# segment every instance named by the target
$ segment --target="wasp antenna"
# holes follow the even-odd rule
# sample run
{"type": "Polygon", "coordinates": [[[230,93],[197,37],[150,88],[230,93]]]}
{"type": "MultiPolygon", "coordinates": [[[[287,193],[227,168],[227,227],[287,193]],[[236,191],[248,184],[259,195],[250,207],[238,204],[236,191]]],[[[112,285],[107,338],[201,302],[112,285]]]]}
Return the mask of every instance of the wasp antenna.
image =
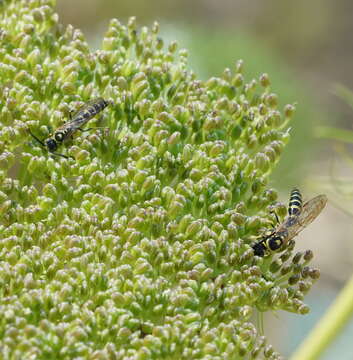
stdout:
{"type": "Polygon", "coordinates": [[[273,214],[275,216],[277,224],[281,223],[280,222],[277,214],[275,211],[276,210],[272,210],[271,212],[270,210],[270,214],[273,214]]]}
{"type": "Polygon", "coordinates": [[[40,144],[45,148],[46,148],[45,144],[31,132],[30,128],[27,128],[28,131],[33,138],[40,144]]]}
{"type": "Polygon", "coordinates": [[[75,112],[77,112],[73,109],[70,109],[69,112],[69,120],[71,121],[75,112]]]}
{"type": "Polygon", "coordinates": [[[75,158],[71,156],[67,156],[63,154],[59,153],[52,152],[51,154],[62,157],[66,159],[72,158],[71,159],[75,160],[75,158]]]}

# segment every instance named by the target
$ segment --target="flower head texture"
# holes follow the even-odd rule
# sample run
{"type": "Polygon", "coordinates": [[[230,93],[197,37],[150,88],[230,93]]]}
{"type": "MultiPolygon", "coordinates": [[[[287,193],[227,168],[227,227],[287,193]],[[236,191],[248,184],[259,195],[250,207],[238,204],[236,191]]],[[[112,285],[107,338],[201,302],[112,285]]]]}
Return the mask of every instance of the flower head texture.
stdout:
{"type": "Polygon", "coordinates": [[[256,311],[283,310],[304,314],[309,310],[302,300],[320,273],[308,265],[313,256],[311,251],[295,254],[292,240],[280,254],[264,258],[254,256],[252,246],[260,234],[270,226],[270,208],[283,217],[287,209],[277,201],[277,192],[266,185],[289,137],[287,125],[294,109],[290,104],[279,111],[277,95],[271,92],[268,75],[246,82],[242,73],[243,63],[239,61],[220,76],[201,82],[187,66],[187,50],[179,50],[176,43],[165,44],[158,34],[158,23],[149,28],[138,28],[133,17],[126,26],[112,19],[99,51],[91,51],[81,31],[61,25],[51,0],[5,1],[0,4],[0,358],[8,359],[278,359],[279,355],[257,328],[253,319],[256,311]],[[44,142],[70,119],[70,114],[96,98],[103,98],[110,104],[56,149],[61,156],[48,151],[44,142]]]}

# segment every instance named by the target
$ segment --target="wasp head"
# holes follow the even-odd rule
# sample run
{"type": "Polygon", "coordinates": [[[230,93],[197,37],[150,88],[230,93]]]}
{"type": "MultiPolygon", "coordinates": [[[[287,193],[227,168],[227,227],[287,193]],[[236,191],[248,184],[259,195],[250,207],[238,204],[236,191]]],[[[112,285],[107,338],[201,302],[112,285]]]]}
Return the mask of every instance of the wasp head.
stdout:
{"type": "Polygon", "coordinates": [[[266,248],[262,242],[258,242],[260,243],[256,243],[253,247],[254,253],[254,255],[261,257],[265,256],[267,248],[266,250],[266,248]]]}
{"type": "Polygon", "coordinates": [[[45,141],[46,148],[47,146],[48,151],[53,152],[55,152],[56,151],[58,146],[56,141],[54,140],[56,139],[50,138],[45,141]]]}

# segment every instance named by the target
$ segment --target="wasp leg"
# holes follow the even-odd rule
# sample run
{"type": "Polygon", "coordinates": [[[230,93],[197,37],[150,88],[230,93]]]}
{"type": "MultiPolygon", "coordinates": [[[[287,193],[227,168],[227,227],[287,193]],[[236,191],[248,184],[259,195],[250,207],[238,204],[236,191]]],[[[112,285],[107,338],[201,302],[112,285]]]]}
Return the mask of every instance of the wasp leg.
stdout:
{"type": "Polygon", "coordinates": [[[280,222],[278,217],[275,211],[273,210],[274,211],[270,211],[270,214],[275,216],[276,222],[275,226],[273,223],[272,226],[274,229],[276,224],[277,226],[280,222]]]}
{"type": "Polygon", "coordinates": [[[73,117],[73,116],[76,112],[76,110],[72,109],[70,110],[69,111],[69,120],[71,121],[73,117]]]}
{"type": "Polygon", "coordinates": [[[76,129],[82,132],[87,132],[95,128],[81,129],[83,128],[78,128],[76,129]]]}
{"type": "Polygon", "coordinates": [[[43,147],[46,149],[46,147],[44,143],[32,133],[30,129],[28,127],[28,131],[33,138],[43,147]]]}
{"type": "Polygon", "coordinates": [[[107,127],[95,127],[91,128],[85,129],[80,128],[76,128],[82,132],[85,132],[97,129],[110,129],[107,127]]]}
{"type": "Polygon", "coordinates": [[[66,159],[72,158],[71,159],[75,160],[75,158],[71,156],[67,156],[63,154],[52,152],[51,154],[62,157],[66,159]]]}

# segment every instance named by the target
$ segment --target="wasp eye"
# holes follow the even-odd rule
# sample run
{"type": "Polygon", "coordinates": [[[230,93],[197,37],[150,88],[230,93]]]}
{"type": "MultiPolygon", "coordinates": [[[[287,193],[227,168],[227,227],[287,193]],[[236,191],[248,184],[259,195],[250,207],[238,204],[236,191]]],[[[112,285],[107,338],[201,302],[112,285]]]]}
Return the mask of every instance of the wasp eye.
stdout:
{"type": "Polygon", "coordinates": [[[56,141],[61,142],[63,141],[64,137],[63,133],[59,132],[56,132],[54,136],[56,141]]]}
{"type": "Polygon", "coordinates": [[[269,248],[273,251],[277,250],[281,247],[283,242],[282,238],[278,236],[275,236],[270,239],[269,238],[268,244],[269,248]]]}
{"type": "Polygon", "coordinates": [[[50,152],[53,152],[57,150],[57,143],[54,139],[50,138],[49,139],[45,141],[45,143],[47,147],[50,152]]]}

